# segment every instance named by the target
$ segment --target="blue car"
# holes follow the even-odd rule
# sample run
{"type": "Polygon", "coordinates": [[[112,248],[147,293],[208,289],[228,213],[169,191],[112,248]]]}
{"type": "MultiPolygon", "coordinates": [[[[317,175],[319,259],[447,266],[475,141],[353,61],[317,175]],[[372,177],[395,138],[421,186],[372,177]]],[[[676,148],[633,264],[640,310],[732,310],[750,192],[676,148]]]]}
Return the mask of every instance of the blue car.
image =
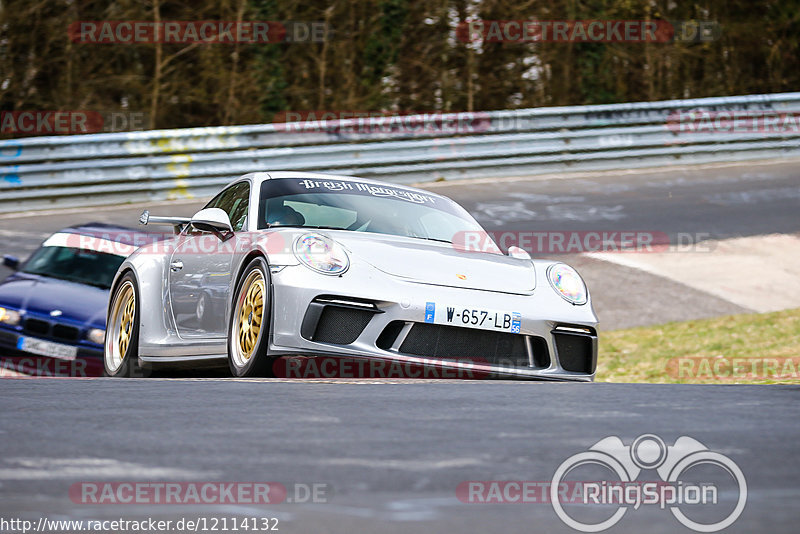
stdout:
{"type": "Polygon", "coordinates": [[[27,374],[63,376],[98,376],[102,374],[103,345],[108,294],[114,275],[123,260],[140,246],[152,243],[157,236],[126,228],[99,223],[88,224],[64,229],[52,235],[23,263],[11,256],[3,256],[3,264],[15,272],[0,283],[0,356],[3,368],[27,374]]]}

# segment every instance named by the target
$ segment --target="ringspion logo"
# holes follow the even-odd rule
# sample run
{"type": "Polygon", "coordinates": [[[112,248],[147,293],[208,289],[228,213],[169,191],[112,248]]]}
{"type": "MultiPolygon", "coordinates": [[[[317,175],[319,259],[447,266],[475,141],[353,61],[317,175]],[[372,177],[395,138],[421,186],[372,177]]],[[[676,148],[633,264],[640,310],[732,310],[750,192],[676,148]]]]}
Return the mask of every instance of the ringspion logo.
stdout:
{"type": "Polygon", "coordinates": [[[680,436],[672,446],[667,446],[661,438],[653,434],[643,434],[626,446],[618,436],[612,436],[602,439],[587,450],[567,458],[555,471],[550,487],[550,502],[559,518],[567,525],[580,532],[600,532],[618,524],[629,510],[637,510],[643,505],[657,505],[662,509],[667,508],[682,525],[698,532],[716,532],[734,524],[744,509],[747,498],[747,485],[744,475],[738,465],[725,455],[710,450],[700,442],[688,436],[680,436]],[[578,519],[569,513],[559,497],[559,489],[573,472],[577,472],[588,467],[594,468],[590,478],[582,478],[578,485],[583,503],[597,510],[598,505],[611,505],[616,508],[611,515],[590,521],[585,515],[578,519]],[[695,516],[698,505],[705,511],[717,506],[721,511],[717,517],[709,522],[702,522],[695,516]],[[643,471],[656,471],[663,483],[629,484],[636,481],[643,471]],[[722,483],[713,483],[707,480],[698,483],[693,478],[699,467],[711,468],[713,472],[701,471],[701,477],[719,479],[722,483]],[[735,504],[720,502],[723,495],[736,495],[735,504]],[[735,491],[723,491],[721,484],[736,485],[735,491]],[[598,478],[595,473],[606,472],[605,478],[598,478]]]}

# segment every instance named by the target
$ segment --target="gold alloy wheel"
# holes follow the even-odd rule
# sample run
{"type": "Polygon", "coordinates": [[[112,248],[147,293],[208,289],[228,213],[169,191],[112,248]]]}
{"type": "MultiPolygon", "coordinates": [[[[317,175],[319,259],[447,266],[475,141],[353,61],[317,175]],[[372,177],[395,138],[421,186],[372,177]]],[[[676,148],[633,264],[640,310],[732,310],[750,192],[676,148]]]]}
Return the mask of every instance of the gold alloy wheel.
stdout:
{"type": "Polygon", "coordinates": [[[122,358],[124,358],[130,343],[131,335],[131,331],[134,323],[135,309],[135,301],[132,290],[126,292],[125,299],[125,303],[120,322],[119,333],[119,352],[122,358]]]}
{"type": "Polygon", "coordinates": [[[135,319],[136,306],[134,289],[131,281],[126,280],[117,292],[112,308],[106,341],[105,354],[108,368],[112,371],[116,371],[121,366],[132,341],[135,319]]]}
{"type": "Polygon", "coordinates": [[[255,350],[261,330],[263,320],[266,297],[266,289],[264,277],[260,270],[256,269],[249,273],[242,287],[241,295],[237,305],[236,315],[237,321],[234,331],[236,334],[234,356],[235,363],[240,367],[244,366],[252,356],[255,350]]]}

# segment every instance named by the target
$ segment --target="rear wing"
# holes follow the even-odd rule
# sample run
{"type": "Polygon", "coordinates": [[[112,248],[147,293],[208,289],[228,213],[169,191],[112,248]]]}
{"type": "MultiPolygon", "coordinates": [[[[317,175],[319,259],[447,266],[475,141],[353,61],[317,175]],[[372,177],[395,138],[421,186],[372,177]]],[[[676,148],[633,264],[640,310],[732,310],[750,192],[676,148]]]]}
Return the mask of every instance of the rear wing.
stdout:
{"type": "Polygon", "coordinates": [[[181,232],[187,224],[191,223],[191,219],[186,217],[171,217],[151,216],[148,210],[144,210],[139,218],[139,223],[142,225],[154,224],[163,225],[172,225],[176,234],[181,232]]]}

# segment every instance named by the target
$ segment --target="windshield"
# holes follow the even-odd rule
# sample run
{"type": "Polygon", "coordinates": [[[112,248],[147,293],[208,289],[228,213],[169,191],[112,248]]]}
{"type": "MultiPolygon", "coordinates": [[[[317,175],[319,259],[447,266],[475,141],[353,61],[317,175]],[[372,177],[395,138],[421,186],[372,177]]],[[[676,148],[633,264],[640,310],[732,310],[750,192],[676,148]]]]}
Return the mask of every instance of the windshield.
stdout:
{"type": "Polygon", "coordinates": [[[376,233],[426,239],[451,243],[460,232],[483,232],[482,228],[465,210],[449,199],[402,188],[368,183],[338,180],[317,180],[294,178],[266,180],[262,183],[259,208],[258,229],[284,226],[333,229],[376,233]]]}
{"type": "Polygon", "coordinates": [[[70,281],[94,286],[106,289],[110,289],[115,273],[125,257],[106,253],[83,249],[58,246],[44,246],[37,250],[26,263],[22,270],[22,272],[70,281]]]}

